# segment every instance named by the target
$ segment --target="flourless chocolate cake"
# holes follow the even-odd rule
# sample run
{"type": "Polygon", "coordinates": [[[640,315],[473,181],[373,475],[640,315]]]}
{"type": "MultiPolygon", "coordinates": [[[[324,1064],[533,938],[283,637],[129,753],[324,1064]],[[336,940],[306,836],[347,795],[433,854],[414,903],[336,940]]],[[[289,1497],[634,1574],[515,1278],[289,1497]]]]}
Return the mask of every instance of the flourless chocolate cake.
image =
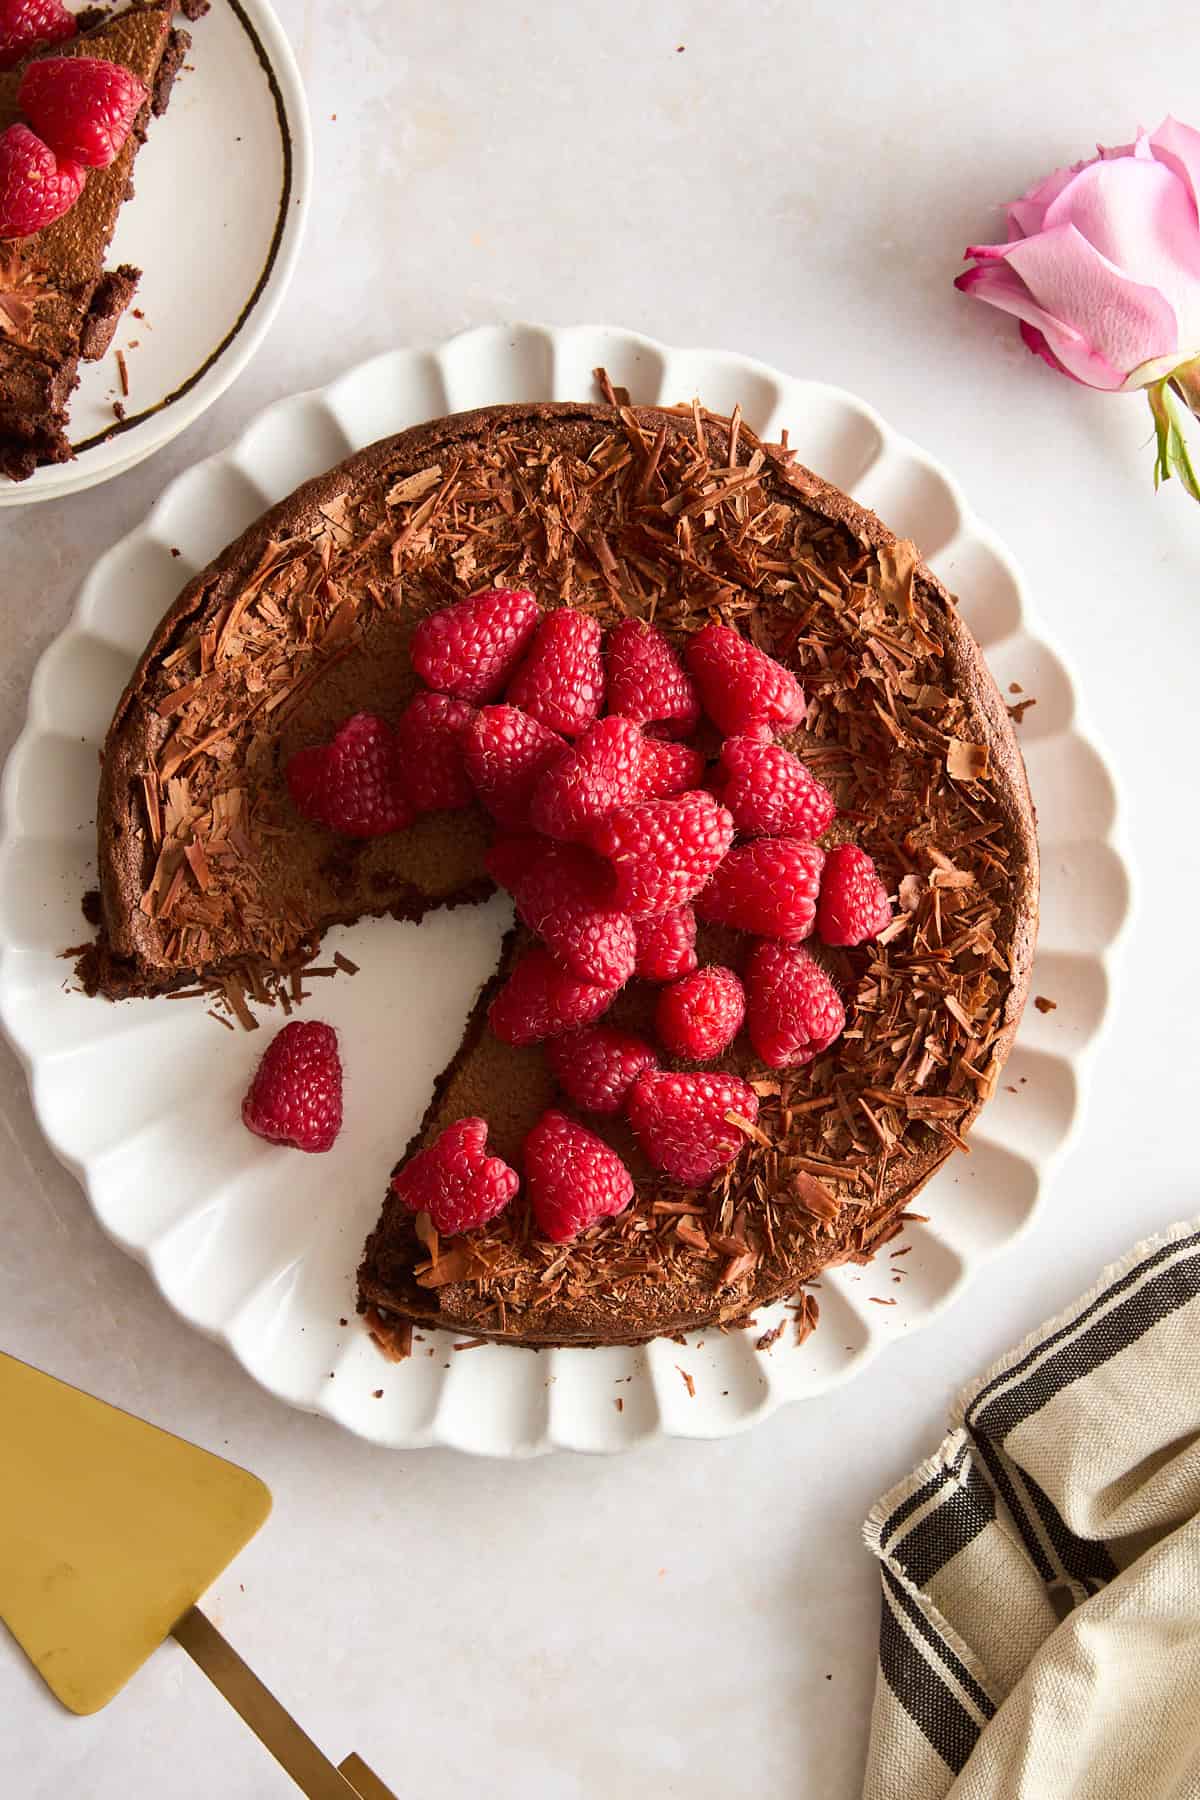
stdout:
{"type": "MultiPolygon", "coordinates": [[[[17,481],[28,479],[38,466],[72,460],[68,414],[81,360],[97,360],[108,351],[120,317],[133,298],[141,272],[127,264],[106,272],[105,263],[121,207],[132,192],[131,174],[151,117],[164,113],[176,74],[191,41],[188,32],[171,26],[177,0],[155,5],[148,0],[105,16],[97,7],[80,16],[87,27],[70,40],[50,45],[44,54],[56,58],[82,56],[120,63],[140,79],[148,97],[125,144],[109,166],[90,170],[77,202],[61,217],[29,237],[0,239],[0,476],[17,481]]],[[[0,73],[0,131],[18,119],[17,92],[28,63],[0,73]]],[[[181,9],[193,17],[207,8],[207,0],[191,0],[181,9]]]]}
{"type": "MultiPolygon", "coordinates": [[[[622,1120],[588,1119],[588,1127],[616,1148],[636,1183],[633,1203],[564,1244],[537,1232],[523,1191],[490,1224],[442,1241],[390,1191],[359,1271],[360,1307],[384,1333],[422,1322],[523,1344],[628,1342],[740,1317],[840,1260],[865,1259],[898,1230],[906,1205],[963,1138],[996,1085],[1025,1001],[1036,931],[1038,866],[1032,807],[1011,720],[954,602],[905,542],[777,445],[762,444],[740,423],[701,411],[583,404],[505,405],[434,422],[373,446],[276,506],[189,584],[155,633],[118,708],[106,744],[98,817],[103,931],[81,968],[88,987],[116,997],[204,985],[242,1009],[311,956],[329,925],[385,912],[408,919],[487,896],[489,825],[481,809],[427,814],[392,835],[356,842],[302,818],[289,797],[285,766],[296,750],[327,741],[347,716],[368,711],[394,723],[418,689],[409,647],[419,620],[487,585],[530,588],[544,607],[582,608],[606,628],[630,616],[649,619],[677,646],[718,620],[796,672],[808,699],[805,723],[787,739],[836,798],[839,813],[822,844],[852,841],[873,856],[895,911],[873,942],[819,953],[845,1001],[846,1032],[804,1067],[767,1067],[741,1034],[713,1064],[750,1082],[759,1105],[738,1155],[702,1189],[654,1170],[622,1120]]],[[[519,1168],[523,1138],[548,1107],[565,1108],[541,1044],[513,1047],[488,1030],[487,1004],[529,937],[516,926],[406,1156],[467,1114],[488,1119],[490,1149],[519,1168]]],[[[750,941],[744,933],[702,924],[699,957],[741,969],[750,941]]],[[[647,1030],[658,991],[634,979],[605,1020],[647,1030]]]]}

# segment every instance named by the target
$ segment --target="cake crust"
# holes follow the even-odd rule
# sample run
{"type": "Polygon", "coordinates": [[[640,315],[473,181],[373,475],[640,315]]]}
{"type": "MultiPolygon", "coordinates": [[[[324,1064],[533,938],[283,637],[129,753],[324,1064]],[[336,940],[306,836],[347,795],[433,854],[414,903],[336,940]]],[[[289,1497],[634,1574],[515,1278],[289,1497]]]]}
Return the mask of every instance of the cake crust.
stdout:
{"type": "MultiPolygon", "coordinates": [[[[427,424],[369,448],[274,507],[185,589],[154,635],[120,703],[106,744],[100,801],[102,939],[82,970],[89,985],[113,996],[215,981],[263,996],[273,975],[305,959],[329,924],[388,910],[406,917],[483,896],[485,827],[473,814],[431,815],[401,837],[348,848],[291,812],[281,771],[289,753],[356,709],[396,716],[414,689],[406,643],[420,614],[490,580],[527,581],[547,604],[583,604],[606,624],[636,610],[679,638],[714,616],[736,624],[798,671],[811,700],[799,748],[843,808],[835,835],[852,835],[873,853],[901,907],[884,943],[828,956],[851,1012],[848,1036],[805,1070],[769,1072],[739,1043],[723,1061],[760,1087],[760,1130],[727,1172],[700,1195],[649,1171],[625,1128],[603,1125],[638,1182],[634,1205],[563,1251],[534,1238],[522,1199],[484,1231],[437,1248],[390,1196],[363,1255],[358,1302],[377,1324],[419,1322],[525,1344],[629,1342],[733,1319],[796,1288],[833,1261],[867,1258],[899,1228],[904,1207],[956,1147],[995,1086],[1026,999],[1036,930],[1038,865],[1032,803],[1006,707],[950,595],[877,518],[738,423],[691,411],[550,403],[490,408],[427,424]]],[[[522,1135],[556,1095],[541,1051],[503,1048],[485,1030],[485,991],[409,1150],[457,1115],[484,1112],[498,1152],[516,1161],[522,1135]]],[[[648,993],[635,983],[612,1013],[636,1025],[648,993]]],[[[708,954],[737,959],[738,945],[710,940],[708,954]]]]}

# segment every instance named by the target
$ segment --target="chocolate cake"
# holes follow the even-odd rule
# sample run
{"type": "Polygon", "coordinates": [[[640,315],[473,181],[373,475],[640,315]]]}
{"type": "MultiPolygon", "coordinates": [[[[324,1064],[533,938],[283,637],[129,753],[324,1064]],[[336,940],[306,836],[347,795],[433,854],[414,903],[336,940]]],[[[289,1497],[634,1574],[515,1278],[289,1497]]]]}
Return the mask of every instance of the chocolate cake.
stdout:
{"type": "MultiPolygon", "coordinates": [[[[847,1003],[846,1035],[803,1069],[767,1070],[739,1038],[719,1063],[753,1082],[761,1108],[739,1156],[701,1192],[652,1171],[623,1124],[588,1120],[621,1153],[637,1182],[633,1204],[566,1245],[538,1238],[522,1194],[485,1228],[440,1243],[390,1193],[359,1270],[360,1310],[400,1335],[414,1321],[523,1344],[628,1342],[740,1317],[842,1259],[865,1260],[900,1227],[905,1207],[964,1137],[996,1085],[1025,1001],[1036,931],[1038,866],[1032,807],[1008,713],[954,602],[905,542],[777,445],[762,444],[741,424],[700,410],[581,404],[506,405],[431,423],[373,446],[277,505],[189,584],[156,631],[119,705],[106,744],[98,814],[103,931],[81,969],[88,986],[114,997],[200,986],[244,1010],[312,956],[326,927],[373,913],[411,918],[488,895],[482,813],[429,814],[394,836],[353,843],[301,818],[289,800],[283,769],[293,750],[327,740],[347,714],[367,709],[394,721],[417,687],[407,648],[417,620],[489,583],[530,586],[545,605],[584,608],[605,624],[643,615],[677,642],[713,618],[732,625],[799,675],[808,698],[802,756],[840,806],[828,843],[851,837],[873,856],[898,906],[878,941],[825,955],[847,1003]]],[[[485,990],[410,1148],[463,1114],[484,1114],[496,1153],[519,1165],[520,1141],[556,1093],[542,1049],[504,1046],[487,1029],[485,990]]],[[[618,997],[611,1019],[643,1023],[654,992],[636,981],[618,997]]],[[[707,925],[699,949],[737,966],[740,936],[707,925]]],[[[509,969],[525,934],[513,928],[496,981],[509,969]]]]}
{"type": "MultiPolygon", "coordinates": [[[[135,293],[141,271],[127,265],[106,272],[104,265],[121,207],[132,192],[131,171],[151,117],[165,112],[173,82],[190,42],[190,34],[171,25],[176,0],[157,5],[148,0],[107,16],[94,8],[80,18],[88,28],[43,52],[50,57],[87,56],[125,65],[141,80],[149,95],[124,146],[110,166],[91,170],[78,200],[64,216],[27,238],[0,240],[0,474],[16,482],[29,478],[40,465],[70,461],[73,455],[68,435],[68,411],[81,360],[98,360],[109,348],[120,317],[135,293]]],[[[0,131],[17,119],[16,96],[27,63],[0,73],[0,131]]],[[[191,0],[185,9],[191,17],[208,5],[191,0]]]]}

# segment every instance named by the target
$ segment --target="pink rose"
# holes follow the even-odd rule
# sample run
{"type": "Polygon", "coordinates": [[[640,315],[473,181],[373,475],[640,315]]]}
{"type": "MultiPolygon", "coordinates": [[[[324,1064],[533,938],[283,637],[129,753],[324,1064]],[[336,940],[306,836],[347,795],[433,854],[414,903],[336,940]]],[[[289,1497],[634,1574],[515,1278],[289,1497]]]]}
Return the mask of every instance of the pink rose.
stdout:
{"type": "Polygon", "coordinates": [[[969,247],[965,254],[977,264],[956,278],[956,287],[1018,317],[1025,344],[1055,369],[1088,386],[1109,391],[1149,388],[1159,439],[1158,479],[1175,470],[1191,490],[1195,481],[1181,438],[1182,401],[1197,411],[1200,390],[1200,132],[1169,117],[1152,133],[1139,132],[1133,144],[1100,150],[1096,158],[1052,173],[1007,207],[1008,243],[969,247]]]}

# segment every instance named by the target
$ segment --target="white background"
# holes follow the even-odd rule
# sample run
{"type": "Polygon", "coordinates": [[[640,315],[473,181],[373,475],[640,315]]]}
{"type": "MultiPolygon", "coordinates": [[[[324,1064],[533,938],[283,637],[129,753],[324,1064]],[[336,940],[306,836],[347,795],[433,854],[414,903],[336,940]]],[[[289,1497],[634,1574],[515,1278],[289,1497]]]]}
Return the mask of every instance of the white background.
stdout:
{"type": "MultiPolygon", "coordinates": [[[[442,1453],[380,1453],[279,1405],[168,1312],[142,1271],[106,1241],[38,1135],[15,1061],[0,1049],[0,1344],[259,1472],[275,1491],[274,1518],[208,1597],[215,1620],[335,1759],[357,1747],[400,1794],[557,1800],[762,1794],[844,1800],[858,1792],[873,1679],[878,1579],[858,1532],[871,1501],[937,1442],[955,1388],[1082,1289],[1136,1238],[1195,1211],[1197,931],[1195,684],[1200,663],[1200,511],[1172,486],[1154,498],[1145,403],[1085,393],[1027,356],[1008,323],[952,291],[963,244],[1002,235],[996,206],[1039,175],[1170,111],[1196,119],[1193,9],[1178,0],[1052,4],[643,4],[279,0],[313,106],[318,178],[307,244],[291,294],[253,366],[206,417],[148,464],[100,489],[0,518],[0,750],[16,736],[35,659],[66,621],[74,590],[98,553],[137,522],[171,476],[227,441],[266,403],[377,351],[506,317],[619,323],[676,343],[732,348],[854,389],[946,463],[1025,568],[1036,607],[1070,657],[1121,783],[1140,897],[1083,1129],[1032,1231],[930,1328],[889,1350],[857,1384],[715,1446],[668,1444],[620,1458],[493,1466],[442,1453]]],[[[59,1711],[10,1642],[0,1640],[0,1795],[256,1799],[295,1792],[181,1652],[166,1646],[106,1712],[82,1722],[59,1711]]]]}

